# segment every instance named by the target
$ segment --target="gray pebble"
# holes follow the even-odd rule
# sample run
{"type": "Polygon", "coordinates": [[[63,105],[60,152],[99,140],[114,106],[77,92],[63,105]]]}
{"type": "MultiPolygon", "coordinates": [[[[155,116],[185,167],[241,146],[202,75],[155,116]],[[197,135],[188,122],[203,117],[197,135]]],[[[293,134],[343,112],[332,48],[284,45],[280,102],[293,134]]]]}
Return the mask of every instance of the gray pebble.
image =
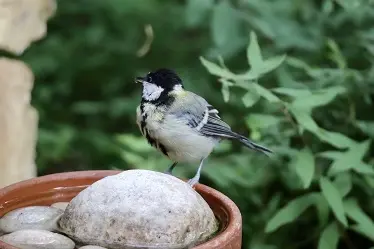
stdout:
{"type": "Polygon", "coordinates": [[[87,245],[82,247],[78,248],[80,249],[108,249],[100,246],[98,246],[90,245],[87,245]]]}
{"type": "Polygon", "coordinates": [[[50,206],[53,207],[58,208],[62,210],[65,210],[69,203],[70,202],[56,202],[58,203],[54,203],[50,206]]]}
{"type": "Polygon", "coordinates": [[[70,239],[65,236],[55,233],[49,231],[41,230],[21,230],[14,232],[0,237],[0,241],[2,241],[6,243],[21,249],[74,249],[75,243],[70,239]]]}
{"type": "Polygon", "coordinates": [[[6,233],[10,233],[16,231],[26,229],[38,229],[52,231],[57,230],[57,222],[63,212],[62,210],[57,208],[44,206],[29,206],[31,207],[20,208],[9,212],[3,216],[0,220],[0,230],[6,233]]]}

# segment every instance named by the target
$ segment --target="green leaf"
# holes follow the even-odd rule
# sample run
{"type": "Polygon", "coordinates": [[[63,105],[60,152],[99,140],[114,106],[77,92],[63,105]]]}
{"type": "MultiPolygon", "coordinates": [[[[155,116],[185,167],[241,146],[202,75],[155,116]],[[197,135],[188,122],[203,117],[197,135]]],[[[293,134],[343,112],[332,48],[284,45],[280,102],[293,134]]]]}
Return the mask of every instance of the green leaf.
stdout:
{"type": "Polygon", "coordinates": [[[316,193],[315,196],[315,206],[317,210],[318,219],[321,227],[325,226],[329,220],[329,216],[330,210],[329,206],[326,200],[322,194],[320,193],[316,193]]]}
{"type": "Polygon", "coordinates": [[[336,147],[342,149],[347,148],[352,142],[352,140],[342,134],[335,132],[331,132],[323,129],[319,127],[312,117],[310,109],[304,109],[298,106],[294,106],[290,105],[289,109],[295,117],[297,121],[302,127],[316,135],[319,139],[336,147]]]}
{"type": "Polygon", "coordinates": [[[306,89],[301,89],[287,88],[282,87],[278,88],[274,88],[270,90],[272,91],[280,94],[287,95],[293,97],[304,97],[308,96],[312,94],[310,90],[306,89]]]}
{"type": "Polygon", "coordinates": [[[353,168],[353,170],[360,174],[369,175],[374,176],[374,171],[373,166],[365,163],[358,163],[360,164],[356,164],[353,168]]]}
{"type": "Polygon", "coordinates": [[[317,135],[321,140],[332,145],[337,148],[342,149],[348,148],[352,143],[353,141],[348,137],[341,133],[336,132],[328,131],[320,127],[319,132],[317,135]]]}
{"type": "Polygon", "coordinates": [[[282,55],[278,56],[275,56],[271,58],[264,61],[263,62],[262,64],[256,66],[256,68],[252,70],[256,73],[256,74],[261,75],[269,72],[275,69],[281,65],[284,61],[286,59],[286,55],[282,55]]]}
{"type": "Polygon", "coordinates": [[[343,198],[345,196],[351,191],[352,187],[352,181],[351,174],[348,172],[343,172],[339,174],[338,174],[334,180],[333,182],[336,188],[340,193],[343,198]]]}
{"type": "Polygon", "coordinates": [[[261,75],[269,72],[280,66],[284,61],[286,59],[286,55],[275,56],[271,58],[264,60],[262,56],[256,33],[252,31],[250,34],[250,42],[248,47],[247,48],[247,58],[248,62],[251,67],[251,72],[252,72],[259,76],[261,75]]]}
{"type": "Polygon", "coordinates": [[[252,91],[257,93],[261,96],[267,100],[272,103],[277,102],[281,102],[281,100],[275,95],[270,91],[267,89],[256,83],[253,83],[249,85],[249,86],[252,91]]]}
{"type": "Polygon", "coordinates": [[[344,56],[341,51],[338,45],[334,40],[330,39],[328,39],[327,42],[327,44],[331,51],[328,56],[329,56],[330,59],[337,64],[338,68],[344,69],[347,65],[346,66],[346,61],[344,56]]]}
{"type": "Polygon", "coordinates": [[[262,66],[263,61],[259,44],[258,45],[258,41],[256,33],[252,31],[251,33],[250,31],[250,42],[248,47],[247,48],[247,59],[250,66],[253,71],[257,71],[257,69],[261,64],[262,66]]]}
{"type": "Polygon", "coordinates": [[[231,72],[227,69],[223,67],[218,66],[218,65],[207,60],[200,56],[200,60],[203,65],[208,71],[210,73],[213,75],[226,79],[238,81],[249,80],[254,80],[258,77],[250,72],[248,72],[241,74],[235,74],[231,72]]]}
{"type": "Polygon", "coordinates": [[[344,204],[344,208],[345,212],[349,218],[353,220],[362,228],[363,228],[368,231],[374,231],[374,225],[373,221],[360,207],[357,201],[357,200],[351,198],[351,199],[345,201],[344,204]]]}
{"type": "Polygon", "coordinates": [[[350,219],[354,220],[357,224],[358,225],[351,226],[351,229],[367,237],[373,241],[374,241],[374,235],[373,233],[374,229],[374,225],[373,221],[360,207],[356,200],[351,198],[351,199],[345,201],[344,204],[344,208],[347,215],[350,219]]]}
{"type": "Polygon", "coordinates": [[[229,100],[230,94],[229,90],[229,86],[228,85],[224,85],[224,83],[221,88],[221,92],[223,96],[224,102],[228,102],[229,100]]]}
{"type": "Polygon", "coordinates": [[[374,230],[367,230],[367,228],[366,227],[359,224],[358,225],[354,225],[349,228],[360,234],[368,238],[373,241],[374,241],[374,235],[372,231],[374,230]]]}
{"type": "Polygon", "coordinates": [[[363,177],[365,181],[369,186],[371,189],[374,189],[374,177],[372,176],[364,175],[363,177]]]}
{"type": "Polygon", "coordinates": [[[311,113],[301,109],[293,107],[292,107],[288,110],[290,110],[299,124],[306,129],[314,133],[319,133],[319,128],[318,126],[311,116],[311,113]]]}
{"type": "Polygon", "coordinates": [[[320,180],[320,185],[321,191],[326,200],[331,208],[332,211],[337,219],[347,228],[348,224],[345,214],[343,206],[343,202],[339,192],[329,179],[325,177],[321,177],[320,180]]]}
{"type": "Polygon", "coordinates": [[[372,138],[374,138],[374,122],[366,121],[356,121],[355,124],[358,128],[372,138]]]}
{"type": "Polygon", "coordinates": [[[332,223],[331,223],[325,228],[321,234],[318,244],[318,249],[335,249],[339,246],[338,245],[340,235],[338,225],[334,222],[332,223]]]}
{"type": "Polygon", "coordinates": [[[252,106],[260,99],[260,95],[256,92],[248,91],[242,98],[242,99],[244,106],[248,108],[252,106]]]}
{"type": "Polygon", "coordinates": [[[324,89],[317,92],[313,92],[313,94],[309,96],[304,96],[297,98],[296,99],[296,100],[292,102],[291,106],[295,107],[299,109],[313,109],[313,108],[325,105],[329,103],[339,94],[341,94],[345,92],[345,88],[341,87],[332,87],[330,88],[324,89]]]}
{"type": "Polygon", "coordinates": [[[286,63],[293,67],[300,69],[302,69],[308,73],[308,75],[310,71],[313,71],[313,68],[309,66],[306,62],[300,59],[295,57],[291,57],[289,56],[286,61],[286,63]]]}
{"type": "Polygon", "coordinates": [[[291,168],[295,168],[296,172],[302,181],[303,185],[304,188],[308,188],[310,185],[312,181],[314,174],[315,168],[315,164],[313,155],[309,148],[304,148],[304,149],[300,151],[291,163],[291,168]]]}
{"type": "Polygon", "coordinates": [[[342,152],[338,151],[326,151],[324,152],[318,153],[317,155],[318,157],[322,157],[327,158],[333,160],[337,159],[341,156],[342,152]]]}
{"type": "Polygon", "coordinates": [[[354,169],[358,164],[358,168],[361,169],[366,166],[362,166],[363,163],[362,160],[368,149],[370,144],[370,140],[367,140],[361,143],[354,143],[350,144],[348,151],[344,152],[341,153],[339,158],[336,159],[332,164],[328,172],[329,175],[333,175],[338,173],[352,169],[354,169]]]}
{"type": "Polygon", "coordinates": [[[221,84],[222,82],[221,92],[223,96],[224,102],[228,102],[229,100],[230,94],[229,87],[234,85],[233,83],[224,79],[220,79],[221,84]]]}
{"type": "Polygon", "coordinates": [[[292,222],[296,219],[309,207],[314,203],[315,199],[315,193],[311,193],[313,194],[308,194],[297,198],[291,201],[285,206],[278,211],[271,219],[267,224],[265,230],[266,233],[270,233],[278,229],[279,227],[292,222]]]}
{"type": "Polygon", "coordinates": [[[200,60],[203,65],[208,71],[210,73],[217,76],[228,79],[232,79],[235,78],[235,74],[234,74],[226,69],[219,66],[218,65],[207,60],[202,57],[200,57],[200,60]]]}

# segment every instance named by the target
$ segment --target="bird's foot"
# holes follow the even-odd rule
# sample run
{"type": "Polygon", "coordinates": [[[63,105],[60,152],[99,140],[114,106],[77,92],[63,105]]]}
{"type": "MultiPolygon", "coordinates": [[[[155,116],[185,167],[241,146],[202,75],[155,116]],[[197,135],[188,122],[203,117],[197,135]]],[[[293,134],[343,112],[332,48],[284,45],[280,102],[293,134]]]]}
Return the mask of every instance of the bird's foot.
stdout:
{"type": "Polygon", "coordinates": [[[172,172],[175,167],[177,164],[177,162],[175,162],[165,171],[164,172],[165,174],[172,175],[172,172]]]}
{"type": "Polygon", "coordinates": [[[165,173],[163,174],[171,175],[172,177],[172,171],[168,170],[167,170],[163,172],[165,173]]]}
{"type": "Polygon", "coordinates": [[[199,178],[193,177],[193,178],[188,180],[187,183],[192,187],[198,183],[199,182],[199,178]]]}

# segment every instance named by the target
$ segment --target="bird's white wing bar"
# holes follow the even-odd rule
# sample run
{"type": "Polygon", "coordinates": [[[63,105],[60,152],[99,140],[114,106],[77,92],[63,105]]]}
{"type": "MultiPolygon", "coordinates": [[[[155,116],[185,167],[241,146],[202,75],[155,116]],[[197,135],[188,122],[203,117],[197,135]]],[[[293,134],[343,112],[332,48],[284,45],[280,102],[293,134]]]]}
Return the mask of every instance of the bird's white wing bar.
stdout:
{"type": "Polygon", "coordinates": [[[203,118],[200,122],[196,127],[196,129],[200,131],[203,126],[206,125],[207,121],[208,123],[209,111],[207,108],[206,110],[203,118]]]}

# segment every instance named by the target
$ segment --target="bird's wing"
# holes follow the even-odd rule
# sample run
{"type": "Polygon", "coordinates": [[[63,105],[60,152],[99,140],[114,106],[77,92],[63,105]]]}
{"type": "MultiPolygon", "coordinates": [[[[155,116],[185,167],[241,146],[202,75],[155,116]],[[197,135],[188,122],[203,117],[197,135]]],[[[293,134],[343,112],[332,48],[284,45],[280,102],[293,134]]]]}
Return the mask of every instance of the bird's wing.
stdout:
{"type": "Polygon", "coordinates": [[[229,125],[222,121],[218,114],[218,111],[203,98],[191,92],[187,92],[185,97],[181,97],[176,99],[175,103],[170,107],[169,113],[176,116],[179,120],[183,120],[190,127],[195,129],[204,135],[211,136],[225,137],[230,138],[234,138],[235,136],[231,129],[229,125]]]}
{"type": "Polygon", "coordinates": [[[243,136],[232,131],[229,125],[224,122],[218,115],[218,111],[203,98],[191,92],[187,92],[188,96],[181,97],[176,99],[175,103],[170,107],[169,113],[176,116],[178,120],[182,120],[190,127],[195,129],[203,135],[208,136],[220,138],[236,139],[249,148],[269,155],[272,151],[264,147],[253,142],[247,138],[243,136]]]}

